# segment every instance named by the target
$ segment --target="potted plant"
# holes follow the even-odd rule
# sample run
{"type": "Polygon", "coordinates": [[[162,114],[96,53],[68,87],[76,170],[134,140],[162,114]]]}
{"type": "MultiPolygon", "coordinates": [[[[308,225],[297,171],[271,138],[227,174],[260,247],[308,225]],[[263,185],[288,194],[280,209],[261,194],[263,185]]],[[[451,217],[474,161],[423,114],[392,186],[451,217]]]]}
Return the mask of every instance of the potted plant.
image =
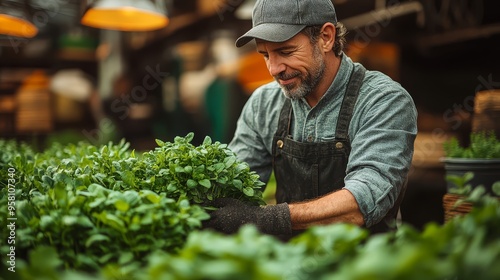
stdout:
{"type": "MultiPolygon", "coordinates": [[[[450,175],[445,176],[449,186],[447,193],[444,194],[443,199],[444,219],[445,223],[454,217],[459,215],[463,215],[468,213],[472,210],[473,204],[469,201],[467,201],[467,197],[471,196],[472,190],[472,186],[469,182],[473,179],[475,173],[468,172],[463,175],[464,176],[450,175]]],[[[481,195],[484,194],[484,187],[479,187],[474,191],[480,193],[481,195]]]]}
{"type": "Polygon", "coordinates": [[[481,205],[484,201],[493,197],[500,200],[500,181],[493,183],[491,187],[492,193],[496,196],[493,196],[485,191],[485,187],[482,185],[473,186],[470,182],[474,179],[474,173],[470,172],[466,172],[463,176],[449,175],[446,176],[446,181],[452,185],[452,186],[443,197],[444,221],[446,222],[453,218],[453,217],[466,214],[470,212],[474,206],[481,205]]]}
{"type": "MultiPolygon", "coordinates": [[[[470,134],[470,144],[467,146],[461,145],[457,138],[453,137],[443,143],[445,158],[443,159],[446,177],[453,176],[463,177],[468,172],[472,172],[474,175],[468,179],[471,186],[483,186],[488,194],[494,195],[492,189],[493,183],[500,180],[500,142],[493,132],[474,132],[470,134]]],[[[456,184],[457,180],[447,180],[447,190],[458,187],[456,184]]]]}

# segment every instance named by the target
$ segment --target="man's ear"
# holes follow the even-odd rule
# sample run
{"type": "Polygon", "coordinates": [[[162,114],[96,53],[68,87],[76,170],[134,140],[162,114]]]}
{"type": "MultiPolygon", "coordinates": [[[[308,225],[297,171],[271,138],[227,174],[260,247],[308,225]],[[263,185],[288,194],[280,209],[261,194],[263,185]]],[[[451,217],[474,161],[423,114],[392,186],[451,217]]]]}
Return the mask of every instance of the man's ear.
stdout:
{"type": "Polygon", "coordinates": [[[319,38],[321,39],[319,40],[320,46],[324,52],[330,52],[333,48],[335,41],[336,29],[335,27],[332,23],[328,22],[323,25],[319,38]]]}

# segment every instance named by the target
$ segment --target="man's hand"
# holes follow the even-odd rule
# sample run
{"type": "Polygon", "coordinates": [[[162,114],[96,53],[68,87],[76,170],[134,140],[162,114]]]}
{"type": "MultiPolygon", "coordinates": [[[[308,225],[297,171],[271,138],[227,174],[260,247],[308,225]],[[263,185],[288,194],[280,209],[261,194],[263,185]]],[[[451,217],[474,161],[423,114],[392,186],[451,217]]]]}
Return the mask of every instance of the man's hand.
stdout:
{"type": "Polygon", "coordinates": [[[286,203],[275,205],[270,205],[262,207],[248,205],[238,200],[230,198],[224,198],[214,201],[212,206],[220,208],[211,213],[211,218],[203,224],[203,228],[210,228],[228,234],[236,233],[242,225],[249,224],[253,224],[263,233],[274,235],[290,235],[292,231],[289,207],[286,203]]]}

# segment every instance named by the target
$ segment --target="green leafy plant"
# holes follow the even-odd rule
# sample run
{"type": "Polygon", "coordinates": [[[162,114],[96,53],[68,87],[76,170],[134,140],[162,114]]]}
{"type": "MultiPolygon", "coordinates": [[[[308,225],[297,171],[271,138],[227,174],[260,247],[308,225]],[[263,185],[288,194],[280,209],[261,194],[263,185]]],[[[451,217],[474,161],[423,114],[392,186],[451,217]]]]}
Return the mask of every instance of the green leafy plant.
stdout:
{"type": "MultiPolygon", "coordinates": [[[[483,185],[473,186],[470,182],[474,177],[474,172],[466,172],[463,176],[453,175],[447,175],[446,178],[447,181],[452,183],[452,187],[448,189],[448,193],[458,195],[464,197],[456,201],[455,207],[465,202],[471,203],[475,205],[483,204],[485,200],[489,199],[492,197],[486,193],[486,189],[483,185]]],[[[500,181],[493,183],[492,188],[493,194],[500,196],[500,181]]]]}
{"type": "MultiPolygon", "coordinates": [[[[184,137],[176,137],[174,142],[157,141],[158,146],[155,150],[137,155],[125,141],[98,146],[83,142],[65,145],[55,144],[42,152],[36,152],[25,144],[0,140],[0,147],[3,153],[0,158],[0,206],[0,223],[5,225],[10,214],[7,206],[13,190],[6,183],[15,181],[16,253],[19,259],[26,259],[32,250],[41,246],[46,246],[55,249],[65,267],[89,271],[95,271],[109,263],[115,263],[132,271],[144,263],[148,254],[155,251],[172,253],[182,247],[188,235],[201,227],[201,222],[209,217],[203,204],[220,197],[233,197],[256,205],[263,204],[261,188],[263,184],[247,164],[238,161],[234,153],[224,145],[207,137],[202,145],[195,146],[190,143],[195,135],[191,133],[184,137]]],[[[4,257],[11,250],[5,242],[0,244],[0,251],[4,257]]],[[[9,234],[8,227],[0,229],[0,237],[4,240],[9,234]]]]}
{"type": "Polygon", "coordinates": [[[453,137],[443,143],[443,147],[444,151],[446,157],[453,158],[478,158],[485,159],[500,158],[500,142],[497,138],[494,132],[474,132],[470,134],[470,145],[466,147],[460,144],[460,143],[456,137],[453,137]]]}
{"type": "MultiPolygon", "coordinates": [[[[237,234],[229,236],[209,231],[198,230],[201,222],[207,215],[203,208],[196,204],[195,199],[205,200],[213,187],[225,189],[212,194],[231,195],[256,202],[260,199],[239,193],[244,189],[218,182],[217,178],[224,176],[242,181],[244,187],[255,188],[254,196],[258,194],[258,183],[254,182],[253,174],[232,159],[233,154],[220,144],[207,142],[197,147],[190,145],[189,138],[179,138],[172,143],[160,143],[157,149],[138,156],[123,142],[99,147],[85,144],[57,146],[40,153],[14,143],[0,142],[0,146],[5,153],[0,156],[0,170],[15,168],[18,181],[16,195],[16,273],[8,271],[6,258],[9,249],[4,242],[0,243],[0,279],[114,279],[354,279],[500,279],[500,201],[485,194],[477,197],[477,203],[470,213],[442,225],[431,223],[421,232],[405,224],[397,232],[369,235],[366,230],[353,225],[339,224],[312,228],[286,243],[267,235],[262,235],[253,226],[245,226],[237,234]],[[204,165],[205,170],[221,161],[228,170],[194,176],[189,167],[204,165]],[[172,179],[176,180],[176,188],[161,188],[164,182],[172,179]],[[203,190],[193,195],[191,191],[199,188],[203,190]],[[194,159],[183,158],[185,154],[193,155],[194,159]],[[210,189],[205,184],[204,179],[210,180],[210,189]],[[198,183],[187,186],[190,179],[198,183]]],[[[1,172],[0,205],[7,205],[6,174],[1,172]]],[[[461,178],[452,178],[463,187],[463,193],[474,194],[466,189],[474,175],[469,174],[461,178]]],[[[7,207],[0,207],[0,224],[7,224],[7,207]]],[[[9,233],[5,227],[0,230],[0,239],[4,241],[9,233]]],[[[500,183],[493,186],[494,191],[500,189],[500,183]]]]}
{"type": "Polygon", "coordinates": [[[463,196],[469,195],[472,191],[472,186],[469,182],[474,178],[474,173],[472,172],[466,172],[463,176],[453,175],[447,175],[446,177],[446,181],[451,182],[453,187],[449,188],[448,193],[450,193],[460,195],[465,195],[463,196]]]}
{"type": "Polygon", "coordinates": [[[191,133],[184,137],[176,137],[174,142],[163,142],[157,139],[158,148],[143,155],[143,161],[132,169],[136,177],[148,179],[135,185],[161,192],[167,192],[170,197],[184,197],[195,203],[206,203],[221,197],[230,197],[242,200],[257,205],[265,204],[262,198],[262,183],[256,173],[250,170],[248,164],[238,161],[236,156],[226,145],[219,142],[213,143],[210,137],[206,137],[201,145],[195,146],[190,143],[195,135],[191,133]]]}
{"type": "Polygon", "coordinates": [[[193,231],[184,246],[175,253],[161,252],[154,252],[147,257],[147,264],[135,270],[131,270],[120,264],[108,264],[92,277],[78,271],[67,270],[61,271],[62,259],[53,248],[40,247],[33,251],[27,263],[23,264],[18,275],[22,275],[24,279],[75,279],[140,279],[144,280],[163,279],[324,279],[385,279],[389,280],[404,279],[461,279],[465,280],[486,279],[498,279],[500,275],[500,225],[500,201],[493,199],[472,210],[470,214],[454,219],[443,225],[431,223],[421,232],[405,224],[396,232],[378,234],[369,236],[365,230],[352,225],[340,224],[311,228],[286,244],[272,237],[259,234],[257,230],[250,226],[243,227],[237,234],[229,236],[207,231],[193,231]]]}

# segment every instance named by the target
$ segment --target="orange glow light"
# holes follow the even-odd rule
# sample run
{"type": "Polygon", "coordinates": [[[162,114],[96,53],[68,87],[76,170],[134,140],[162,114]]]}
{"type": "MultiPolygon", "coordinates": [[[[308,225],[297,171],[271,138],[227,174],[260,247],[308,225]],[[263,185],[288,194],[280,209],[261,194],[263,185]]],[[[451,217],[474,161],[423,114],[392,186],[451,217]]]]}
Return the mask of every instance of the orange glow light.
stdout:
{"type": "Polygon", "coordinates": [[[20,18],[12,16],[5,14],[0,14],[0,34],[10,35],[10,36],[30,38],[34,37],[38,33],[38,29],[36,26],[29,22],[20,18]]]}
{"type": "Polygon", "coordinates": [[[97,28],[110,29],[124,31],[147,31],[159,29],[167,26],[169,19],[160,13],[152,12],[131,7],[122,7],[118,9],[105,8],[101,9],[97,8],[89,9],[82,18],[81,23],[85,25],[97,28]]]}

